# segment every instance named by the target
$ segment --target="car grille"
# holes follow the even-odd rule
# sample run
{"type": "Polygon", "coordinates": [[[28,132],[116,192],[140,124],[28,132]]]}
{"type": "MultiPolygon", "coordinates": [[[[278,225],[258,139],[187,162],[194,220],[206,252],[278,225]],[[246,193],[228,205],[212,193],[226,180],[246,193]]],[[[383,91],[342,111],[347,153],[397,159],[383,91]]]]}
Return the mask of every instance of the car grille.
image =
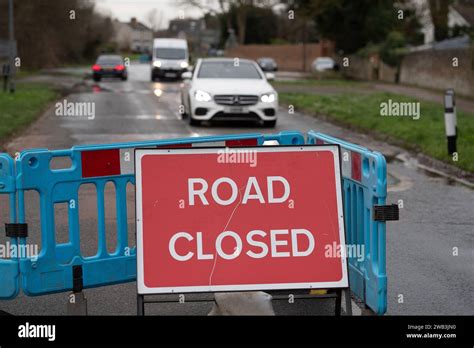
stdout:
{"type": "Polygon", "coordinates": [[[258,103],[258,96],[252,95],[217,95],[215,96],[214,97],[214,101],[218,104],[222,105],[243,106],[250,105],[254,105],[258,103]]]}

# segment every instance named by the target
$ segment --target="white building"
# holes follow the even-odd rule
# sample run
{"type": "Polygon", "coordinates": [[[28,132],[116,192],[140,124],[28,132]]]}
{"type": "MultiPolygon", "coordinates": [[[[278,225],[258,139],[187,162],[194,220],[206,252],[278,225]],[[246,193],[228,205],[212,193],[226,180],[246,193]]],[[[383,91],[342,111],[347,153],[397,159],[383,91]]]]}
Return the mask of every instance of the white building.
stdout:
{"type": "Polygon", "coordinates": [[[114,21],[114,25],[115,33],[114,40],[117,44],[119,49],[129,51],[140,53],[149,53],[152,51],[153,37],[153,31],[142,23],[138,22],[136,18],[132,18],[130,22],[126,23],[120,22],[118,20],[114,21]]]}
{"type": "MultiPolygon", "coordinates": [[[[451,29],[457,26],[460,27],[472,27],[474,23],[472,23],[474,12],[474,7],[466,5],[459,1],[454,1],[453,5],[449,6],[448,19],[448,27],[451,29]]],[[[424,43],[429,44],[434,42],[434,27],[431,19],[428,0],[412,0],[419,15],[422,26],[421,30],[424,35],[424,43]]]]}

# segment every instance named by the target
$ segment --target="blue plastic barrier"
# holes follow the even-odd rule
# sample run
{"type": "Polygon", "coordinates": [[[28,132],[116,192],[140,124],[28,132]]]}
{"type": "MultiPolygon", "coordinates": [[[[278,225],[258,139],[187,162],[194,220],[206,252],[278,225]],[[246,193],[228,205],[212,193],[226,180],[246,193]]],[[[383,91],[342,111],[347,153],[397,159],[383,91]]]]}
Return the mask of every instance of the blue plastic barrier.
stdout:
{"type": "MultiPolygon", "coordinates": [[[[274,140],[283,145],[297,145],[304,144],[304,136],[298,132],[283,132],[275,135],[251,134],[198,137],[153,141],[124,143],[103,145],[77,146],[67,150],[57,150],[37,149],[22,151],[16,162],[17,179],[16,186],[18,197],[18,223],[26,222],[25,191],[34,190],[39,193],[40,211],[41,250],[36,260],[24,257],[20,259],[21,286],[24,292],[30,296],[74,290],[77,286],[81,289],[134,281],[136,277],[136,250],[128,245],[128,234],[126,200],[126,187],[128,183],[135,184],[133,162],[126,161],[134,158],[133,149],[138,147],[177,146],[184,147],[204,145],[224,145],[228,146],[251,145],[262,145],[266,141],[274,140]],[[98,253],[90,257],[81,256],[80,243],[80,229],[78,209],[78,191],[82,184],[94,184],[97,190],[98,244],[98,253]],[[115,184],[117,219],[117,248],[111,254],[107,251],[105,230],[104,189],[108,182],[115,184]],[[68,243],[57,243],[55,237],[54,206],[59,203],[68,203],[69,239],[68,243]],[[50,169],[50,161],[55,157],[69,157],[72,163],[71,167],[66,169],[50,169]]],[[[22,238],[19,243],[23,244],[27,242],[22,238]]]]}
{"type": "MultiPolygon", "coordinates": [[[[282,145],[300,145],[305,143],[304,136],[300,132],[289,131],[271,135],[253,134],[212,136],[101,145],[78,146],[65,150],[36,149],[23,151],[16,161],[16,174],[12,158],[6,154],[0,154],[0,194],[9,194],[10,222],[23,222],[27,220],[25,205],[25,193],[30,190],[38,191],[40,200],[40,224],[41,250],[37,258],[22,257],[18,260],[0,259],[0,299],[14,298],[19,292],[19,275],[21,275],[21,287],[27,295],[39,295],[73,290],[78,281],[81,287],[88,288],[115,284],[136,280],[136,260],[135,249],[128,244],[128,234],[126,196],[126,188],[129,183],[135,184],[133,163],[124,162],[127,156],[133,160],[133,149],[139,147],[214,146],[262,145],[267,141],[276,141],[282,145]],[[96,256],[86,257],[80,253],[80,229],[78,207],[78,196],[79,188],[85,184],[93,184],[97,190],[98,250],[96,256]],[[104,188],[109,181],[115,185],[116,201],[117,246],[114,252],[108,252],[106,244],[104,198],[104,188]],[[56,243],[54,207],[59,203],[68,203],[69,239],[68,243],[56,243]],[[72,163],[71,167],[66,169],[50,169],[50,161],[56,157],[69,157],[72,163]],[[18,200],[18,217],[15,208],[15,192],[18,200]]],[[[353,144],[311,130],[306,137],[309,144],[324,143],[339,144],[341,148],[345,219],[348,245],[359,245],[364,247],[363,261],[349,254],[349,273],[351,290],[378,314],[386,313],[387,282],[385,259],[385,222],[373,221],[373,206],[386,204],[386,162],[381,154],[353,144]]],[[[12,244],[26,245],[26,238],[11,239],[12,244]]]]}
{"type": "Polygon", "coordinates": [[[348,246],[363,246],[364,256],[361,261],[359,257],[349,254],[349,277],[352,292],[361,299],[373,310],[378,314],[386,313],[387,305],[386,247],[386,222],[374,221],[373,216],[373,205],[384,205],[387,194],[387,180],[386,161],[382,154],[315,131],[309,131],[308,136],[308,144],[337,144],[341,146],[341,154],[345,219],[347,241],[348,246]]]}
{"type": "MultiPolygon", "coordinates": [[[[7,222],[11,223],[16,222],[16,209],[14,163],[12,158],[7,154],[0,154],[0,194],[8,195],[9,217],[9,221],[2,221],[2,230],[3,228],[3,224],[7,222]]],[[[19,264],[17,258],[0,258],[0,299],[13,299],[19,292],[19,264]]],[[[15,248],[19,245],[17,243],[17,238],[8,238],[8,243],[15,248]]],[[[12,250],[6,245],[4,245],[4,250],[8,249],[12,250]]]]}

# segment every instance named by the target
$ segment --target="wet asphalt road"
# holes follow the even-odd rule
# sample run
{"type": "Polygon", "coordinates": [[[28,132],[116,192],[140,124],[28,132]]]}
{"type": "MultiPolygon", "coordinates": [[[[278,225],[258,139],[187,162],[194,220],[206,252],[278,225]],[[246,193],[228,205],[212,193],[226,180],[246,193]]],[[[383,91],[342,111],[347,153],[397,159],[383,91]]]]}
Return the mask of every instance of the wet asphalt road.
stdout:
{"type": "MultiPolygon", "coordinates": [[[[387,224],[388,314],[474,314],[474,256],[473,252],[474,212],[474,190],[450,183],[442,178],[430,176],[408,163],[394,161],[389,164],[390,183],[388,202],[403,200],[404,206],[400,213],[400,221],[387,224]],[[458,248],[458,256],[453,256],[453,248],[458,248]]],[[[105,80],[64,98],[71,102],[95,102],[95,119],[57,117],[53,106],[27,131],[7,144],[8,152],[13,153],[24,148],[43,147],[53,149],[66,148],[80,144],[105,143],[193,136],[258,132],[263,133],[291,130],[307,131],[314,129],[378,150],[392,157],[402,151],[369,138],[298,113],[291,115],[281,108],[276,129],[268,129],[254,123],[221,123],[198,127],[190,127],[179,115],[179,82],[150,83],[148,65],[132,65],[128,82],[105,80]]],[[[85,290],[90,314],[136,314],[136,283],[129,283],[95,289],[85,290]]],[[[0,310],[16,314],[65,314],[67,297],[64,293],[38,297],[28,297],[21,295],[12,301],[0,302],[0,310]]],[[[95,195],[93,186],[81,189],[79,198],[81,229],[87,231],[81,238],[81,251],[86,255],[93,255],[97,249],[95,195]]],[[[291,305],[282,301],[273,304],[277,314],[333,314],[333,301],[298,301],[291,305]]],[[[151,314],[207,314],[213,303],[172,304],[148,305],[147,312],[151,314]]],[[[106,224],[108,249],[112,251],[116,243],[114,228],[115,209],[113,186],[106,190],[106,224]]],[[[30,227],[30,243],[39,243],[37,204],[39,198],[32,193],[27,198],[27,214],[30,227]]],[[[56,221],[58,242],[67,241],[67,228],[66,207],[59,207],[57,216],[65,216],[56,221]]],[[[134,192],[130,186],[128,208],[129,240],[134,241],[134,192]]],[[[0,222],[6,220],[6,200],[1,196],[0,222]]],[[[0,236],[0,242],[4,244],[4,237],[0,236]]]]}

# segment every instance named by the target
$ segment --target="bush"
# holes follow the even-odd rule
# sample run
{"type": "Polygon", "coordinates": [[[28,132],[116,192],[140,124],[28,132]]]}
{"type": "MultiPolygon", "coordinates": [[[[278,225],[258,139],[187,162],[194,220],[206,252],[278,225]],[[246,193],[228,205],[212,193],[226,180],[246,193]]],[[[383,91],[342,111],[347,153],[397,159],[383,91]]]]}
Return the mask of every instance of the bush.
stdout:
{"type": "Polygon", "coordinates": [[[386,38],[380,47],[380,57],[383,62],[391,66],[395,67],[399,65],[402,57],[405,52],[406,40],[404,36],[401,32],[393,31],[388,34],[386,38]]]}

